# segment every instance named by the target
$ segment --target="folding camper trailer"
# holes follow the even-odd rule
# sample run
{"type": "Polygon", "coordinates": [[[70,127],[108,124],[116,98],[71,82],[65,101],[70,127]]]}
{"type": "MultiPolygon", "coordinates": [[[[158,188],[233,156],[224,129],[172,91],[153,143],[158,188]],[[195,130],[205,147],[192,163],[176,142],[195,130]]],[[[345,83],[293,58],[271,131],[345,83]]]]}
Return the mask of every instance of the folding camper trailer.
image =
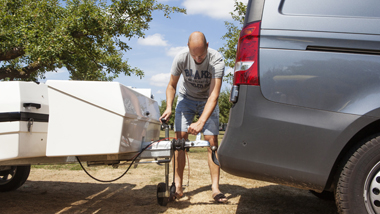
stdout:
{"type": "Polygon", "coordinates": [[[13,81],[0,83],[0,140],[0,191],[8,191],[16,189],[24,183],[29,174],[31,164],[44,164],[73,163],[79,161],[85,161],[88,165],[117,164],[121,161],[130,161],[139,155],[139,159],[150,158],[156,158],[155,162],[166,163],[166,181],[165,186],[159,183],[157,196],[161,205],[166,205],[169,192],[167,175],[169,163],[176,143],[178,149],[197,146],[202,147],[210,145],[207,141],[190,142],[186,141],[168,141],[154,142],[159,140],[161,124],[159,120],[160,114],[157,102],[133,89],[115,82],[73,81],[48,81],[44,84],[32,82],[19,82],[13,81]]]}

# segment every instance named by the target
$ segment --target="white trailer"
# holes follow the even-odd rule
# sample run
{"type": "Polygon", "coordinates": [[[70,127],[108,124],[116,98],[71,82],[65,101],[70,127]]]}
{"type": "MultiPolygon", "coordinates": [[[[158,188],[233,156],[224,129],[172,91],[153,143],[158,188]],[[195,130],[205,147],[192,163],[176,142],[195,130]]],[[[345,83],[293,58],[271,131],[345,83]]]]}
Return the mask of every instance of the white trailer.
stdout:
{"type": "Polygon", "coordinates": [[[130,161],[140,154],[139,159],[155,158],[157,162],[166,163],[166,182],[159,184],[157,195],[160,205],[166,205],[169,196],[168,179],[168,164],[171,159],[174,149],[182,149],[186,147],[202,147],[209,146],[208,141],[168,141],[154,142],[159,140],[161,124],[159,120],[160,114],[157,102],[133,89],[114,82],[76,81],[47,81],[44,85],[33,82],[12,82],[0,82],[0,139],[0,191],[8,191],[16,189],[25,182],[29,174],[31,164],[43,164],[74,163],[78,161],[85,161],[89,165],[97,165],[101,164],[116,165],[121,161],[130,161]],[[144,153],[141,151],[150,144],[144,153]]]}

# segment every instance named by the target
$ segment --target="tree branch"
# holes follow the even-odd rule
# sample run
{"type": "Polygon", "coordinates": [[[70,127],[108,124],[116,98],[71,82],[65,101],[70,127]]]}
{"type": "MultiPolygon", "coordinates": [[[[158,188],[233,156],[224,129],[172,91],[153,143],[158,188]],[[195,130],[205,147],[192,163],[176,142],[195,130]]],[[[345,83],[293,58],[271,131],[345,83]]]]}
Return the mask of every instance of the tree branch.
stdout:
{"type": "Polygon", "coordinates": [[[0,80],[2,79],[9,78],[13,79],[18,78],[27,78],[31,76],[34,72],[43,67],[39,62],[33,62],[27,66],[20,69],[10,68],[8,67],[0,68],[0,80]]]}
{"type": "Polygon", "coordinates": [[[84,34],[83,32],[76,31],[71,33],[72,37],[77,38],[85,37],[89,35],[88,34],[84,34]]]}
{"type": "Polygon", "coordinates": [[[0,52],[0,61],[2,61],[11,60],[21,56],[25,54],[24,48],[22,47],[15,47],[10,50],[6,52],[0,52]]]}

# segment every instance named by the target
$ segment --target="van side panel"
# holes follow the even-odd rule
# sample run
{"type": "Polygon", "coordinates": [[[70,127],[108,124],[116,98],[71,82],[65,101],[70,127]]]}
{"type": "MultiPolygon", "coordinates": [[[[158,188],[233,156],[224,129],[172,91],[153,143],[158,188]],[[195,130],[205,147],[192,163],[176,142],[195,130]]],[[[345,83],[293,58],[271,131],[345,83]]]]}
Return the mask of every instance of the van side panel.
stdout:
{"type": "MultiPolygon", "coordinates": [[[[360,15],[365,13],[358,11],[338,11],[342,8],[335,8],[331,11],[323,10],[327,6],[323,2],[333,5],[344,3],[340,2],[321,0],[295,8],[289,8],[300,0],[274,0],[265,2],[260,35],[260,80],[263,96],[272,101],[293,105],[324,110],[351,114],[364,115],[380,106],[380,17],[380,12],[368,13],[368,17],[356,17],[344,16],[341,14],[350,13],[360,15]],[[283,10],[287,8],[292,14],[284,14],[283,10]],[[307,14],[310,12],[318,12],[322,14],[307,14]],[[311,11],[305,9],[312,7],[311,11]]],[[[346,2],[345,7],[356,6],[357,2],[346,2]]],[[[366,7],[371,4],[378,5],[378,1],[366,2],[366,7]]]]}
{"type": "Polygon", "coordinates": [[[380,105],[380,55],[355,54],[330,52],[271,49],[262,48],[260,51],[260,75],[261,89],[264,97],[271,101],[321,110],[345,113],[350,114],[363,115],[379,107],[380,105]]]}
{"type": "MultiPolygon", "coordinates": [[[[283,14],[281,6],[282,4],[282,0],[267,0],[265,3],[262,19],[262,29],[288,30],[303,31],[325,32],[348,33],[371,34],[380,34],[380,19],[371,17],[363,17],[331,16],[321,14],[315,15],[304,15],[301,10],[299,14],[283,14]]],[[[314,2],[318,6],[318,1],[310,1],[310,3],[314,2]]],[[[380,13],[378,9],[377,13],[380,13]]]]}

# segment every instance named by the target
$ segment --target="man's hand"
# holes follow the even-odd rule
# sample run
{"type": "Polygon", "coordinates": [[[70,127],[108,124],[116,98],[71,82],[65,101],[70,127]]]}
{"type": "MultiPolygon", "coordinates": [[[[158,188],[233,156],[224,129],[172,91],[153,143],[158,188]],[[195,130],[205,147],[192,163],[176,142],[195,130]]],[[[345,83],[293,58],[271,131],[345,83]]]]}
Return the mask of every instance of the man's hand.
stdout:
{"type": "Polygon", "coordinates": [[[199,120],[196,122],[191,124],[188,129],[188,133],[191,134],[196,135],[200,132],[201,132],[205,124],[206,123],[200,120],[199,120]]]}
{"type": "Polygon", "coordinates": [[[162,119],[166,119],[164,120],[168,121],[172,113],[171,109],[166,109],[162,115],[159,119],[162,124],[161,118],[162,119]]]}

